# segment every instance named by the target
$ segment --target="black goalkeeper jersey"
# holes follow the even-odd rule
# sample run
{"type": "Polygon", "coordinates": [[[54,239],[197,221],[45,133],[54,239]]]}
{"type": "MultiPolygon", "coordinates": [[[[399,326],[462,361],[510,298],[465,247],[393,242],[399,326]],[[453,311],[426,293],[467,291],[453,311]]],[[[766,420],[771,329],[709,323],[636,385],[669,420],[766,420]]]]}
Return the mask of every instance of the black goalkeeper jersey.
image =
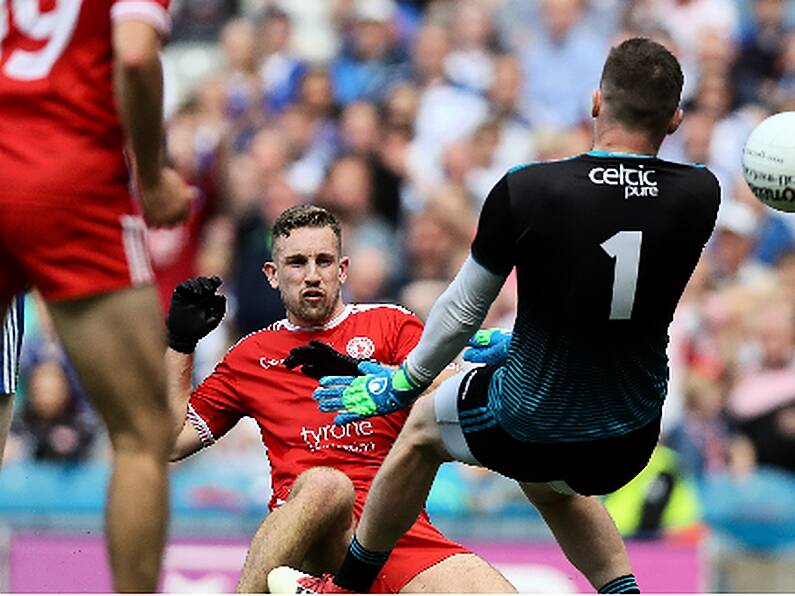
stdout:
{"type": "Polygon", "coordinates": [[[518,312],[508,361],[492,379],[488,402],[497,422],[517,439],[540,442],[589,440],[621,435],[645,425],[660,415],[668,380],[667,331],[677,303],[713,229],[721,194],[716,177],[704,167],[673,163],[654,157],[593,151],[573,158],[514,168],[495,185],[484,204],[472,250],[475,260],[491,271],[505,276],[515,265],[518,279],[518,312]]]}

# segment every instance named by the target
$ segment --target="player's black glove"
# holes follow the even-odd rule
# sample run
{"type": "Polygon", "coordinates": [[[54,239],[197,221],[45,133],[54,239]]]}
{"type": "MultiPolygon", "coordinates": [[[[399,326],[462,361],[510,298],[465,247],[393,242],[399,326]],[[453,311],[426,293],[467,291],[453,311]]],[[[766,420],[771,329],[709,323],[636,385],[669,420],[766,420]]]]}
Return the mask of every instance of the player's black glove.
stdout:
{"type": "Polygon", "coordinates": [[[226,308],[226,298],[215,293],[222,282],[220,276],[192,278],[178,285],[172,295],[168,316],[166,322],[168,334],[168,346],[181,353],[189,354],[194,351],[199,340],[216,328],[224,316],[226,308]]]}
{"type": "Polygon", "coordinates": [[[319,379],[325,376],[354,376],[359,375],[358,364],[365,360],[355,358],[337,351],[326,343],[316,340],[311,340],[309,344],[293,348],[284,362],[285,367],[292,369],[298,366],[302,366],[302,373],[315,379],[319,379]]]}

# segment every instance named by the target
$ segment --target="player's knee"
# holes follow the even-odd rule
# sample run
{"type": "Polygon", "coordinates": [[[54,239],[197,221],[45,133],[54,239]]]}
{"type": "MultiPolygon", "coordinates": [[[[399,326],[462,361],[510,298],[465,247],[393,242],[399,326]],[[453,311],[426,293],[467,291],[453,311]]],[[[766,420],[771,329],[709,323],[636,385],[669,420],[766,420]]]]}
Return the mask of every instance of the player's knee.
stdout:
{"type": "Polygon", "coordinates": [[[338,470],[327,467],[316,467],[305,471],[298,476],[291,492],[290,499],[308,499],[315,504],[322,504],[324,508],[330,515],[344,517],[350,515],[355,501],[355,493],[353,485],[348,476],[338,470]]]}
{"type": "Polygon", "coordinates": [[[167,459],[173,447],[173,430],[167,413],[161,416],[145,416],[131,417],[126,425],[108,424],[108,430],[114,451],[122,451],[142,453],[150,453],[159,458],[167,459]]]}
{"type": "Polygon", "coordinates": [[[581,495],[574,493],[569,493],[556,490],[548,484],[544,483],[519,483],[522,489],[533,505],[540,508],[549,507],[566,507],[579,500],[585,498],[581,495]]]}
{"type": "Polygon", "coordinates": [[[421,451],[431,457],[444,458],[445,451],[441,439],[441,435],[434,411],[433,402],[433,395],[422,397],[413,408],[400,434],[400,439],[404,445],[408,445],[412,450],[421,451]]]}

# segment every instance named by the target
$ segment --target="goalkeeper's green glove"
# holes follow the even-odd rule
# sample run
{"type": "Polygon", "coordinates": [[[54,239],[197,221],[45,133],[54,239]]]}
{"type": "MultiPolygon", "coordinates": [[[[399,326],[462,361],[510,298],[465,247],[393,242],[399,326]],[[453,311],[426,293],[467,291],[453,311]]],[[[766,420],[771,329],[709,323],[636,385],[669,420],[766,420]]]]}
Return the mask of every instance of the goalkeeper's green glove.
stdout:
{"type": "Polygon", "coordinates": [[[468,362],[475,363],[493,365],[500,364],[505,361],[508,355],[512,335],[510,331],[501,329],[487,329],[476,332],[466,345],[470,347],[463,354],[463,359],[468,362]]]}
{"type": "Polygon", "coordinates": [[[334,420],[335,424],[340,425],[377,415],[385,415],[410,406],[416,398],[424,392],[429,385],[420,383],[411,378],[407,372],[404,364],[397,369],[391,369],[372,361],[366,361],[359,364],[358,369],[365,376],[328,376],[320,379],[320,387],[314,391],[313,396],[322,412],[339,412],[334,420]]]}

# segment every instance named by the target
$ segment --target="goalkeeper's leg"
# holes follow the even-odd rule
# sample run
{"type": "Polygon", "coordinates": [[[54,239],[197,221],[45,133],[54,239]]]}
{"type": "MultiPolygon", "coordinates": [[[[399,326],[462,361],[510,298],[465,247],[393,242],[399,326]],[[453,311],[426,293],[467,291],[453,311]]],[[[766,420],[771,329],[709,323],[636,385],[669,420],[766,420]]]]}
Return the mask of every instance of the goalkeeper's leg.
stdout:
{"type": "MultiPolygon", "coordinates": [[[[416,403],[404,427],[376,476],[368,496],[363,514],[356,532],[356,544],[348,551],[345,561],[335,577],[335,584],[356,592],[367,592],[379,570],[371,561],[385,560],[400,538],[414,523],[423,507],[439,466],[453,457],[442,437],[443,415],[436,400],[443,391],[457,393],[462,374],[446,381],[438,391],[420,398],[416,403]]],[[[418,575],[413,583],[404,587],[404,591],[458,592],[479,592],[494,593],[515,592],[514,588],[499,572],[474,555],[460,555],[447,559],[424,574],[418,575]]]]}

